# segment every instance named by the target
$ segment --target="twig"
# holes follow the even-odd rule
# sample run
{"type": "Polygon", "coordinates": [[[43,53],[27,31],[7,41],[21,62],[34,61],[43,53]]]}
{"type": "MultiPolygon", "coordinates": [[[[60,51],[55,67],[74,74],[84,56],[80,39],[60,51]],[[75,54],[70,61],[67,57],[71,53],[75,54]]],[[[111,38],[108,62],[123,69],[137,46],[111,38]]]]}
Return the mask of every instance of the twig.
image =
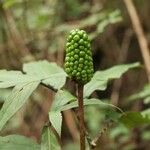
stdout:
{"type": "Polygon", "coordinates": [[[100,140],[102,136],[108,129],[112,124],[114,122],[110,121],[112,122],[108,122],[106,125],[106,127],[103,127],[103,128],[96,137],[92,140],[91,145],[91,149],[95,149],[97,147],[100,140]]]}
{"type": "Polygon", "coordinates": [[[141,51],[144,61],[146,69],[149,82],[150,82],[150,51],[148,47],[148,43],[143,31],[142,26],[140,22],[140,20],[137,13],[136,9],[133,2],[131,1],[133,0],[124,0],[124,2],[126,6],[130,17],[132,22],[133,27],[137,36],[138,41],[140,46],[141,51]]]}
{"type": "Polygon", "coordinates": [[[85,150],[85,132],[84,128],[85,130],[84,121],[84,113],[83,98],[83,85],[79,83],[78,86],[78,109],[79,119],[79,123],[80,137],[80,150],[85,150]]]}

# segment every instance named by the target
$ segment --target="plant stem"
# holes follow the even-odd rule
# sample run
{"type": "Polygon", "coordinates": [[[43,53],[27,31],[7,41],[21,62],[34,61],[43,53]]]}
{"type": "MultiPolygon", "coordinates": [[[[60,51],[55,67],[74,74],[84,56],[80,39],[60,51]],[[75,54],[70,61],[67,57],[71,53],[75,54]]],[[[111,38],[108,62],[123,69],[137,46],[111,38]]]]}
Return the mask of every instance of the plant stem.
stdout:
{"type": "Polygon", "coordinates": [[[78,110],[79,120],[79,124],[80,138],[80,150],[85,150],[85,133],[84,126],[85,128],[84,123],[84,113],[83,98],[83,85],[79,84],[78,85],[78,110]]]}

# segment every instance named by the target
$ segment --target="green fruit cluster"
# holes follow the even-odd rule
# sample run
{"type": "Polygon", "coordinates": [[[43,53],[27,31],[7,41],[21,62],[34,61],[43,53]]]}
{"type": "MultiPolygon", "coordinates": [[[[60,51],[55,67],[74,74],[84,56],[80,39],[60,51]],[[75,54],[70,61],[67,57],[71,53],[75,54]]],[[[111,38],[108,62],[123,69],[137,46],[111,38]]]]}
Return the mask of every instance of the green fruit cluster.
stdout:
{"type": "Polygon", "coordinates": [[[90,81],[93,75],[93,61],[92,57],[91,48],[90,42],[88,36],[84,30],[74,29],[76,30],[72,30],[69,35],[67,40],[66,49],[65,66],[65,70],[68,75],[73,79],[80,83],[84,84],[90,81]]]}

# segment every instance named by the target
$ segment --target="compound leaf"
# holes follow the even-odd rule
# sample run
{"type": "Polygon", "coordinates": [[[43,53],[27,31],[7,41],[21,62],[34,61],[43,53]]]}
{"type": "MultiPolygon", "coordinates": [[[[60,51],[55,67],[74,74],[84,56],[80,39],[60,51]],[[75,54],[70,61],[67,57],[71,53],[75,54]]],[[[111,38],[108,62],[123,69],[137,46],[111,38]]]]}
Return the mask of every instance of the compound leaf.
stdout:
{"type": "Polygon", "coordinates": [[[129,128],[137,127],[145,124],[150,124],[150,117],[142,115],[140,112],[128,112],[124,114],[120,117],[120,119],[119,120],[126,126],[129,128]]]}
{"type": "Polygon", "coordinates": [[[0,112],[0,130],[2,130],[2,129],[9,119],[20,109],[32,93],[37,87],[38,86],[40,82],[38,81],[34,81],[36,82],[32,82],[25,84],[17,85],[12,91],[10,95],[9,95],[2,108],[0,112]]]}
{"type": "Polygon", "coordinates": [[[97,71],[94,75],[91,81],[86,84],[84,88],[84,97],[89,97],[92,93],[93,92],[96,90],[105,90],[107,86],[108,81],[111,81],[109,80],[120,78],[122,74],[123,74],[127,71],[132,68],[138,67],[141,65],[138,63],[135,63],[131,64],[126,64],[118,65],[106,70],[102,71],[97,71]]]}
{"type": "Polygon", "coordinates": [[[0,137],[0,150],[40,150],[40,146],[36,143],[30,139],[23,136],[17,135],[8,135],[10,136],[0,137]]]}
{"type": "Polygon", "coordinates": [[[44,126],[42,133],[42,139],[41,146],[41,150],[61,150],[61,148],[59,144],[58,140],[55,134],[54,133],[54,132],[51,126],[44,126]]]}
{"type": "Polygon", "coordinates": [[[67,74],[63,71],[64,70],[57,65],[58,64],[52,63],[47,62],[49,61],[43,60],[45,61],[32,62],[25,64],[24,63],[23,70],[23,71],[29,75],[35,76],[39,78],[40,80],[41,78],[41,82],[47,86],[49,86],[53,88],[54,89],[60,89],[65,83],[67,74]]]}

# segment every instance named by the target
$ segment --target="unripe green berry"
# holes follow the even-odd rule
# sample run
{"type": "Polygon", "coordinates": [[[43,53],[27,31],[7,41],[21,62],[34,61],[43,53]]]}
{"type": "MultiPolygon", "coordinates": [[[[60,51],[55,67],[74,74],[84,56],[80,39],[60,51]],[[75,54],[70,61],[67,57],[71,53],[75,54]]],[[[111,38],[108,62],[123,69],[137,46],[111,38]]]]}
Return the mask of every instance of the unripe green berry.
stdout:
{"type": "Polygon", "coordinates": [[[83,64],[79,64],[78,67],[83,68],[83,64]]]}
{"type": "Polygon", "coordinates": [[[66,45],[67,48],[71,46],[69,45],[71,45],[68,41],[66,45]]]}
{"type": "Polygon", "coordinates": [[[74,64],[76,67],[78,65],[78,61],[75,61],[74,64]]]}
{"type": "Polygon", "coordinates": [[[77,48],[78,46],[78,44],[76,43],[74,43],[74,47],[77,48]]]}
{"type": "Polygon", "coordinates": [[[85,52],[84,51],[80,51],[79,55],[81,56],[85,56],[85,52]]]}
{"type": "Polygon", "coordinates": [[[73,36],[77,33],[75,32],[77,31],[73,30],[69,33],[73,36]]]}
{"type": "Polygon", "coordinates": [[[65,68],[66,73],[70,74],[68,73],[70,73],[70,69],[69,68],[65,68]]]}
{"type": "Polygon", "coordinates": [[[82,39],[80,39],[79,42],[80,45],[84,45],[84,40],[82,39]]]}
{"type": "Polygon", "coordinates": [[[84,50],[84,46],[79,46],[80,51],[81,50],[84,50]]]}
{"type": "Polygon", "coordinates": [[[79,35],[75,35],[73,39],[75,40],[73,41],[79,41],[80,39],[79,35]]]}
{"type": "Polygon", "coordinates": [[[77,72],[77,70],[73,70],[72,75],[75,75],[77,72]]]}
{"type": "Polygon", "coordinates": [[[80,77],[80,72],[77,72],[76,76],[80,77]]]}
{"type": "Polygon", "coordinates": [[[87,34],[83,34],[83,38],[84,40],[88,40],[88,38],[87,34]]]}
{"type": "Polygon", "coordinates": [[[93,75],[93,63],[91,49],[90,40],[89,42],[88,36],[84,30],[75,29],[77,30],[72,30],[69,35],[67,41],[68,41],[66,45],[66,52],[65,65],[65,70],[66,72],[69,76],[70,77],[80,83],[85,84],[90,81],[93,75]]]}
{"type": "Polygon", "coordinates": [[[73,57],[74,57],[75,53],[74,51],[71,51],[70,55],[73,57]]]}
{"type": "Polygon", "coordinates": [[[79,56],[76,54],[74,56],[75,59],[78,59],[79,56]]]}
{"type": "Polygon", "coordinates": [[[79,58],[79,63],[84,63],[84,59],[83,58],[79,58]]]}
{"type": "Polygon", "coordinates": [[[77,68],[78,72],[81,72],[83,70],[81,69],[83,68],[79,67],[77,68]]]}
{"type": "Polygon", "coordinates": [[[70,62],[69,65],[71,67],[74,65],[73,62],[70,62]]]}
{"type": "Polygon", "coordinates": [[[77,54],[81,51],[78,49],[73,50],[76,52],[74,53],[78,53],[77,54]]]}
{"type": "Polygon", "coordinates": [[[67,57],[66,55],[65,61],[67,62],[68,61],[70,57],[67,57]]]}
{"type": "Polygon", "coordinates": [[[73,62],[74,61],[74,57],[70,57],[70,61],[73,62]]]}

